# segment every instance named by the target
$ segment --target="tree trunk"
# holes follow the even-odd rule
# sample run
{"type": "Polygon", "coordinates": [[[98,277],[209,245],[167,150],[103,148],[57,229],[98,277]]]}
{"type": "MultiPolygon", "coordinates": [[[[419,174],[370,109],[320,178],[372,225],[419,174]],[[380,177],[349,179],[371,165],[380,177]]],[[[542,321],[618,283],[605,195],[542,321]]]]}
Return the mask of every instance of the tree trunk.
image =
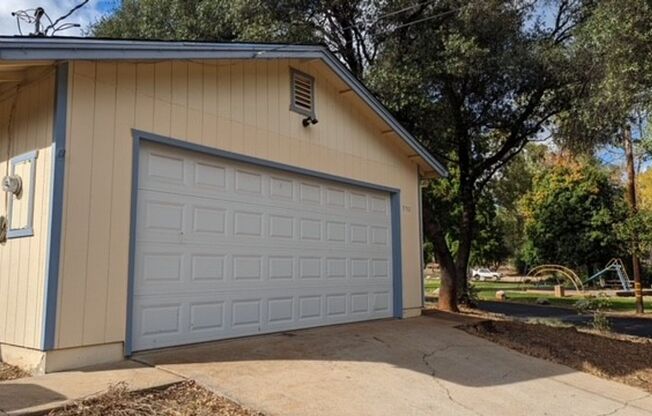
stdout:
{"type": "Polygon", "coordinates": [[[475,206],[471,190],[462,185],[461,189],[462,211],[462,215],[460,227],[459,246],[456,261],[456,270],[457,284],[459,300],[463,303],[474,307],[473,301],[468,295],[468,267],[473,239],[475,216],[475,206]]]}
{"type": "Polygon", "coordinates": [[[455,312],[459,311],[457,302],[458,294],[456,282],[456,277],[454,276],[455,270],[449,270],[440,264],[441,275],[438,302],[438,308],[444,311],[455,312]]]}
{"type": "Polygon", "coordinates": [[[423,198],[423,205],[422,209],[424,224],[424,231],[433,243],[434,250],[439,263],[441,274],[440,281],[441,283],[439,291],[438,304],[439,309],[447,311],[457,312],[458,290],[457,292],[458,282],[456,271],[455,262],[446,242],[445,236],[445,232],[438,219],[433,204],[426,193],[423,198]]]}
{"type": "MultiPolygon", "coordinates": [[[[628,199],[632,216],[636,216],[638,211],[637,207],[636,184],[636,176],[634,167],[633,144],[630,126],[625,126],[623,137],[626,157],[628,177],[628,199]]],[[[632,248],[632,264],[634,279],[634,293],[636,309],[637,314],[644,314],[644,304],[641,277],[641,271],[637,250],[638,242],[635,241],[632,248]]]]}

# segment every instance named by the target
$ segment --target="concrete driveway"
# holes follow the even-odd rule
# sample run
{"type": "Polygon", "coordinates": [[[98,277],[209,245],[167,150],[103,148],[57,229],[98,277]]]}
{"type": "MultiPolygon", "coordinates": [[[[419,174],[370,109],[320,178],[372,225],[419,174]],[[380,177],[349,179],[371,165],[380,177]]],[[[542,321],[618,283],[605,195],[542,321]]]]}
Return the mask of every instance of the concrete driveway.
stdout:
{"type": "Polygon", "coordinates": [[[212,343],[140,354],[133,358],[194,380],[210,389],[269,415],[530,415],[618,415],[652,415],[652,396],[643,391],[605,380],[552,363],[525,356],[454,328],[458,321],[425,316],[401,321],[389,320],[314,329],[283,334],[212,343]]]}

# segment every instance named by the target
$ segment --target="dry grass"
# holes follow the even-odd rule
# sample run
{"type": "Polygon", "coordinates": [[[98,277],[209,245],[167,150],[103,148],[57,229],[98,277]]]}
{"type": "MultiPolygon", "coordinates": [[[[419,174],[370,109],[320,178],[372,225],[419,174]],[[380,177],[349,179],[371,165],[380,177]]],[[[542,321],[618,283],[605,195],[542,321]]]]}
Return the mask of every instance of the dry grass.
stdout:
{"type": "Polygon", "coordinates": [[[601,377],[613,380],[652,392],[652,341],[630,337],[618,339],[612,336],[603,336],[596,333],[582,332],[573,327],[562,327],[513,321],[488,320],[476,324],[460,327],[467,332],[529,355],[558,363],[601,377]]]}
{"type": "Polygon", "coordinates": [[[1,362],[0,363],[0,381],[14,380],[20,378],[29,376],[29,374],[17,367],[1,362]]]}
{"type": "Polygon", "coordinates": [[[263,414],[245,408],[232,401],[214,394],[202,388],[192,381],[187,381],[164,389],[145,392],[129,392],[125,384],[119,384],[112,387],[105,393],[92,399],[76,402],[64,408],[50,412],[49,416],[192,416],[263,416],[263,414]]]}

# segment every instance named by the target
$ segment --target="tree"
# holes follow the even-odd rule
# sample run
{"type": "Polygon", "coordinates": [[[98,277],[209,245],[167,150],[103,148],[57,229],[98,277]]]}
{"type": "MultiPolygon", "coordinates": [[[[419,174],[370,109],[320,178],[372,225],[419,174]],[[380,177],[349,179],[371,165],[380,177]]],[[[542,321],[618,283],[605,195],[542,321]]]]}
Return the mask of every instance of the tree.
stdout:
{"type": "Polygon", "coordinates": [[[526,260],[532,265],[547,263],[561,264],[572,268],[587,267],[589,274],[595,265],[604,263],[608,259],[625,255],[625,245],[616,229],[627,217],[627,209],[623,189],[613,174],[592,160],[575,160],[565,157],[559,157],[538,173],[535,178],[532,191],[523,198],[521,207],[525,218],[526,246],[526,260]]]}
{"type": "MultiPolygon", "coordinates": [[[[146,39],[217,41],[251,41],[305,43],[323,43],[344,62],[357,77],[362,79],[367,68],[374,63],[379,49],[385,38],[382,17],[389,6],[388,1],[374,0],[333,0],[329,1],[293,0],[276,1],[266,0],[123,0],[116,12],[101,19],[90,28],[90,34],[99,37],[146,39]]],[[[421,6],[415,6],[407,10],[417,9],[421,6]]],[[[409,19],[409,14],[401,17],[409,19]]]]}
{"type": "Polygon", "coordinates": [[[497,207],[497,213],[496,220],[502,225],[506,247],[509,255],[520,272],[524,272],[524,264],[520,261],[522,257],[521,253],[525,243],[525,220],[520,209],[519,202],[532,189],[534,177],[540,170],[549,152],[548,146],[541,144],[530,143],[490,182],[488,186],[494,196],[497,207]]]}
{"type": "MultiPolygon", "coordinates": [[[[586,23],[578,32],[576,48],[588,57],[586,69],[590,81],[585,88],[590,92],[582,96],[562,120],[561,126],[562,138],[576,147],[579,138],[582,148],[592,148],[604,144],[622,144],[627,158],[630,211],[631,218],[638,215],[633,154],[632,129],[637,120],[648,120],[652,95],[652,3],[646,0],[632,0],[625,2],[614,0],[601,0],[586,23]]],[[[639,258],[633,244],[632,259],[637,313],[643,313],[644,309],[639,258]]]]}
{"type": "Polygon", "coordinates": [[[90,33],[96,37],[136,39],[227,41],[234,40],[243,35],[247,29],[244,24],[248,12],[247,2],[237,1],[232,2],[220,1],[192,0],[123,0],[115,12],[103,17],[90,28],[90,33]]]}
{"type": "Polygon", "coordinates": [[[489,0],[480,2],[471,0],[333,0],[321,2],[306,0],[240,0],[233,3],[222,0],[125,0],[117,13],[102,20],[91,29],[95,35],[105,36],[215,40],[248,40],[322,42],[329,46],[357,77],[362,78],[435,155],[447,163],[453,175],[448,179],[431,185],[424,198],[425,230],[434,247],[443,270],[439,304],[444,310],[457,310],[458,293],[464,292],[473,239],[476,235],[477,204],[492,176],[511,160],[529,141],[534,140],[559,112],[566,108],[570,94],[579,90],[571,39],[575,28],[583,18],[585,0],[559,0],[553,26],[547,27],[536,21],[534,2],[519,0],[489,0]],[[457,235],[458,249],[454,255],[446,239],[450,229],[457,235]]]}
{"type": "Polygon", "coordinates": [[[507,228],[506,219],[503,215],[499,215],[500,210],[491,198],[487,198],[478,205],[478,214],[476,217],[477,231],[472,245],[470,259],[470,264],[476,266],[492,266],[497,268],[508,259],[511,253],[507,240],[507,228]]]}
{"type": "Polygon", "coordinates": [[[652,210],[652,169],[648,169],[648,170],[640,174],[637,179],[638,191],[640,206],[642,210],[652,210]]]}
{"type": "Polygon", "coordinates": [[[554,13],[555,19],[551,28],[534,22],[536,9],[526,2],[491,0],[481,2],[441,1],[430,4],[421,17],[431,19],[428,24],[404,26],[397,24],[394,36],[388,40],[369,78],[383,99],[432,152],[447,163],[451,174],[446,184],[434,183],[426,191],[424,198],[424,217],[426,233],[434,245],[442,271],[439,307],[446,310],[457,310],[458,295],[464,295],[467,279],[467,271],[474,239],[477,235],[477,206],[489,181],[531,141],[536,141],[557,115],[568,108],[572,96],[581,92],[582,74],[577,69],[572,39],[574,31],[583,20],[586,7],[582,1],[560,1],[554,13]],[[454,229],[458,237],[455,252],[445,237],[454,229]],[[460,216],[446,214],[455,213],[459,208],[460,216]]]}

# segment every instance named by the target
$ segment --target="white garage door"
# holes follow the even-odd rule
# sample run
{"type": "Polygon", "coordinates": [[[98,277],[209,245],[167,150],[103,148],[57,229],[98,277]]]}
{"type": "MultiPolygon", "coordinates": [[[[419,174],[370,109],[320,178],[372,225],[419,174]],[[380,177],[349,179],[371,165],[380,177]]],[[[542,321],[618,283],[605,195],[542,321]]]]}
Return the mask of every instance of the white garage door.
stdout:
{"type": "Polygon", "coordinates": [[[211,340],[392,316],[392,279],[390,201],[388,193],[361,188],[148,143],[140,151],[132,325],[132,347],[134,351],[211,340]]]}

